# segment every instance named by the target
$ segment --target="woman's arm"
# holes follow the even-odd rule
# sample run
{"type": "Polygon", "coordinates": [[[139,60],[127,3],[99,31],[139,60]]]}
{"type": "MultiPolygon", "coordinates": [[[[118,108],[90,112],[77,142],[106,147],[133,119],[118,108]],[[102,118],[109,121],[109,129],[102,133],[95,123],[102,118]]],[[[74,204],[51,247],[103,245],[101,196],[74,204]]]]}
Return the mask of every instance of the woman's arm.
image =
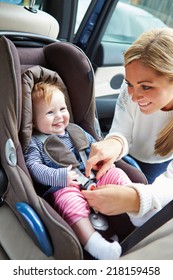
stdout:
{"type": "Polygon", "coordinates": [[[135,184],[131,187],[135,188],[139,195],[140,199],[140,208],[138,212],[136,213],[129,211],[128,212],[130,218],[133,223],[137,226],[139,226],[145,222],[160,210],[173,199],[173,160],[169,165],[166,172],[158,177],[156,179],[153,183],[154,184],[148,185],[135,184]]]}
{"type": "Polygon", "coordinates": [[[115,215],[123,213],[128,213],[131,220],[136,226],[139,226],[148,220],[152,216],[162,208],[173,199],[173,160],[169,165],[167,171],[163,174],[158,177],[152,185],[134,184],[127,186],[123,186],[111,185],[103,186],[93,191],[82,191],[83,195],[87,199],[90,206],[93,207],[100,212],[107,215],[115,215]]]}
{"type": "Polygon", "coordinates": [[[136,109],[136,104],[132,101],[130,96],[128,95],[127,86],[125,83],[123,83],[120,92],[116,105],[114,116],[110,133],[106,136],[105,140],[99,142],[92,145],[90,154],[89,159],[86,166],[86,176],[89,176],[91,169],[98,170],[97,176],[98,180],[110,167],[116,160],[118,160],[126,154],[128,153],[128,147],[131,142],[131,137],[133,129],[133,125],[135,117],[136,109]]]}
{"type": "Polygon", "coordinates": [[[121,186],[115,185],[108,185],[100,187],[99,187],[92,191],[88,190],[89,191],[82,191],[82,193],[87,200],[90,206],[97,210],[98,211],[106,215],[116,215],[128,212],[138,213],[140,206],[140,199],[138,193],[135,189],[128,187],[121,186]]]}
{"type": "Polygon", "coordinates": [[[131,145],[133,129],[133,127],[135,120],[136,111],[137,107],[136,103],[132,101],[131,97],[128,93],[128,90],[127,85],[124,81],[121,86],[119,95],[116,103],[113,121],[112,120],[112,125],[108,135],[113,133],[114,135],[123,136],[126,140],[128,143],[128,145],[131,145]]]}

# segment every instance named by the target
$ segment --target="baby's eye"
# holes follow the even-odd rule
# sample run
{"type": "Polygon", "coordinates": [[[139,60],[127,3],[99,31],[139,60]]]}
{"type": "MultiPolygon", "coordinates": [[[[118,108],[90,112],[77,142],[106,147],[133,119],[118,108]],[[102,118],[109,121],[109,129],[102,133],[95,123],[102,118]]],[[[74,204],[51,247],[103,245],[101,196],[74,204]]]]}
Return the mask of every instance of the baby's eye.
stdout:
{"type": "Polygon", "coordinates": [[[48,111],[47,114],[53,114],[53,111],[48,111]]]}
{"type": "Polygon", "coordinates": [[[68,110],[67,109],[66,107],[63,107],[59,110],[64,111],[68,110]]]}

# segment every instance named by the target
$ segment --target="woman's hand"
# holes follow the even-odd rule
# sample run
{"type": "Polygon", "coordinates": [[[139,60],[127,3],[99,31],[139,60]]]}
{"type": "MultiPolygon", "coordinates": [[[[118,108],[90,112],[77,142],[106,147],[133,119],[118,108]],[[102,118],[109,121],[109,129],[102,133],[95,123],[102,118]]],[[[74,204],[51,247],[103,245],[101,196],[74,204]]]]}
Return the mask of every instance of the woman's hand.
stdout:
{"type": "Polygon", "coordinates": [[[128,212],[138,212],[139,210],[140,204],[140,200],[138,194],[136,190],[130,187],[121,186],[115,185],[105,185],[107,186],[102,186],[95,189],[91,191],[91,190],[82,191],[82,193],[85,198],[88,202],[90,206],[99,212],[100,212],[106,215],[116,215],[128,212]]]}
{"type": "Polygon", "coordinates": [[[85,173],[88,178],[92,169],[98,171],[96,177],[96,179],[100,179],[105,173],[112,165],[118,157],[122,149],[122,146],[120,142],[113,138],[110,138],[105,140],[97,142],[92,144],[90,154],[86,164],[86,171],[85,173]]]}

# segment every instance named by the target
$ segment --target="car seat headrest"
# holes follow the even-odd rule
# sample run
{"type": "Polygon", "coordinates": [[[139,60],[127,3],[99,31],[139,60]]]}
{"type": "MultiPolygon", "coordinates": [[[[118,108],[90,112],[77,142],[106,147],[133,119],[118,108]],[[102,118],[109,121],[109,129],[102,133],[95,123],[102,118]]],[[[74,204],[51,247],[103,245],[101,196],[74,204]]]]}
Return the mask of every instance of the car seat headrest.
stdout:
{"type": "Polygon", "coordinates": [[[43,11],[37,9],[37,13],[33,13],[23,7],[23,6],[19,5],[15,5],[7,3],[0,3],[0,22],[1,30],[10,31],[25,32],[37,34],[50,37],[56,39],[58,35],[59,31],[59,25],[56,19],[52,16],[43,11]],[[11,20],[11,19],[15,19],[16,20],[11,20]]]}
{"type": "Polygon", "coordinates": [[[67,89],[64,83],[61,78],[56,72],[37,65],[30,68],[25,71],[22,75],[22,92],[23,98],[22,111],[22,115],[20,131],[19,135],[22,148],[24,151],[26,149],[30,141],[32,134],[33,127],[32,126],[32,106],[31,93],[35,83],[41,82],[51,82],[58,83],[62,84],[62,85],[65,90],[65,96],[67,107],[69,111],[70,115],[70,122],[73,122],[73,117],[70,100],[69,98],[67,89]]]}

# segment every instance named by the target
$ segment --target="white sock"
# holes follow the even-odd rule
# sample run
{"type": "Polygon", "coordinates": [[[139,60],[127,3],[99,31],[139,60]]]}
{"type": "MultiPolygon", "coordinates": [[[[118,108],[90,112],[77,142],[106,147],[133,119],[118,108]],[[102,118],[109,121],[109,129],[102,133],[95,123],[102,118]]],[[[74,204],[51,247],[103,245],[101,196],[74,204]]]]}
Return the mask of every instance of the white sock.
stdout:
{"type": "Polygon", "coordinates": [[[104,239],[98,232],[94,232],[90,237],[85,246],[84,249],[94,257],[97,259],[102,260],[116,260],[120,257],[122,250],[120,244],[116,241],[112,243],[104,239]]]}

